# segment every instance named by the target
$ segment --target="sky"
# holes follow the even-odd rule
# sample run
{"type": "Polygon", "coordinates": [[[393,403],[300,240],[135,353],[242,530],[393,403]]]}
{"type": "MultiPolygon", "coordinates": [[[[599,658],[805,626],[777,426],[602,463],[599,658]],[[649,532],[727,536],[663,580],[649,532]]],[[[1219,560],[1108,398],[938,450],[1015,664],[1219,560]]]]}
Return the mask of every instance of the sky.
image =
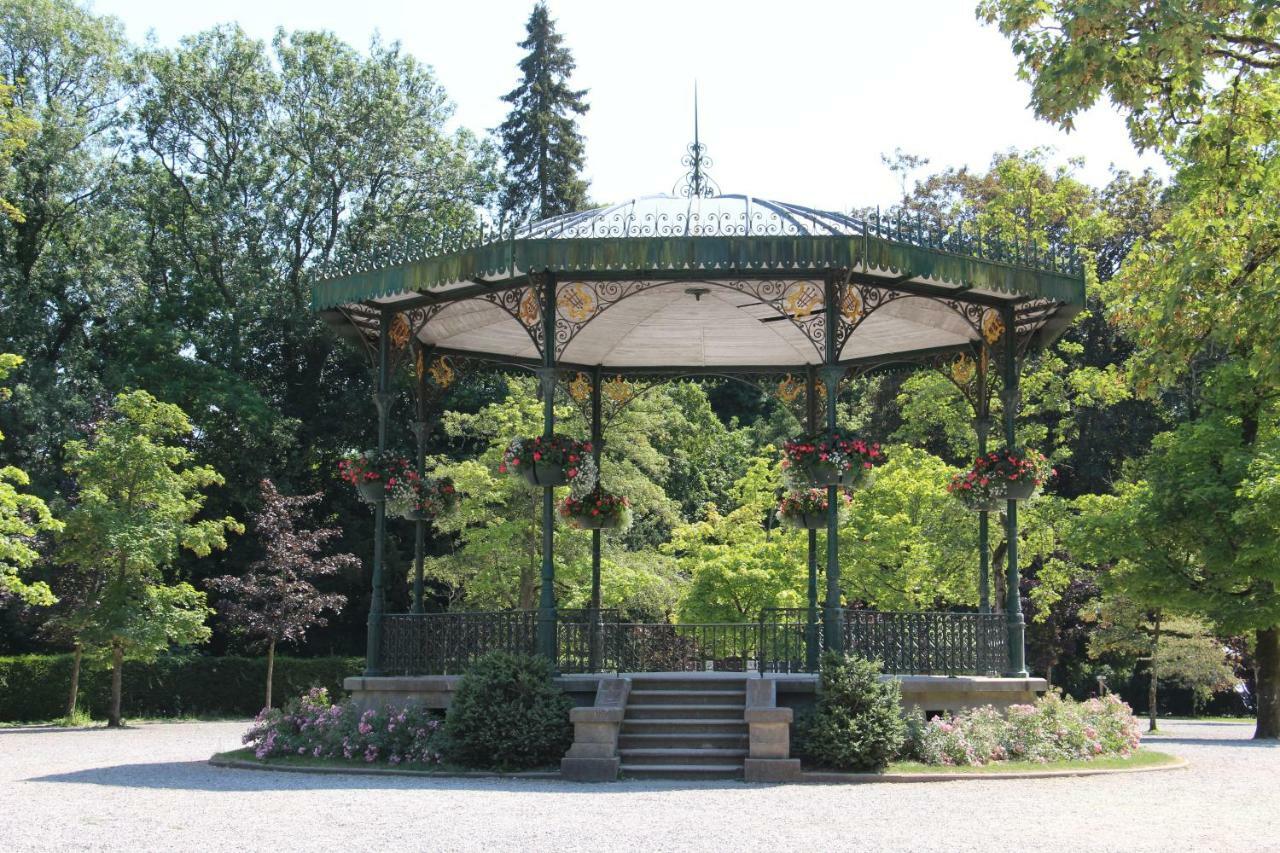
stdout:
{"type": "MultiPolygon", "coordinates": [[[[1112,168],[1166,172],[1159,158],[1135,152],[1120,116],[1106,104],[1083,115],[1070,135],[1036,119],[1029,107],[1029,85],[1016,79],[1016,60],[1000,32],[975,20],[973,0],[901,0],[873,3],[862,0],[732,0],[550,0],[551,12],[577,63],[572,85],[588,89],[589,111],[582,119],[592,200],[612,203],[639,195],[672,191],[684,172],[679,162],[692,138],[694,82],[699,90],[700,137],[714,164],[707,170],[722,190],[835,210],[894,202],[901,194],[898,180],[880,160],[895,149],[930,158],[924,173],[964,165],[983,169],[997,151],[1049,147],[1053,163],[1084,157],[1078,177],[1097,186],[1108,181],[1112,168]]],[[[417,0],[219,0],[210,4],[164,0],[95,0],[93,10],[120,18],[133,42],[152,36],[163,46],[216,24],[235,22],[253,37],[269,40],[276,30],[328,29],[356,47],[366,47],[375,32],[432,66],[456,107],[454,122],[482,134],[500,124],[509,106],[499,98],[517,84],[518,47],[533,0],[417,0]]]]}

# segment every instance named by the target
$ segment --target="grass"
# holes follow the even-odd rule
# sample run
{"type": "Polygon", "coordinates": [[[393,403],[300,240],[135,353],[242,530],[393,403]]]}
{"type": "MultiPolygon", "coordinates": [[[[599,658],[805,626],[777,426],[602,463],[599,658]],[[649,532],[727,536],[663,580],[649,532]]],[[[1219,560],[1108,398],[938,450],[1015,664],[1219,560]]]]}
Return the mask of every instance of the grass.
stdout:
{"type": "Polygon", "coordinates": [[[1043,763],[1028,761],[1007,761],[978,766],[947,766],[929,765],[918,762],[896,762],[889,765],[885,772],[890,773],[915,774],[938,773],[966,775],[976,774],[1086,770],[1125,769],[1139,767],[1154,767],[1172,764],[1180,760],[1175,756],[1141,747],[1138,752],[1126,758],[1114,756],[1088,760],[1071,760],[1043,763]]]}

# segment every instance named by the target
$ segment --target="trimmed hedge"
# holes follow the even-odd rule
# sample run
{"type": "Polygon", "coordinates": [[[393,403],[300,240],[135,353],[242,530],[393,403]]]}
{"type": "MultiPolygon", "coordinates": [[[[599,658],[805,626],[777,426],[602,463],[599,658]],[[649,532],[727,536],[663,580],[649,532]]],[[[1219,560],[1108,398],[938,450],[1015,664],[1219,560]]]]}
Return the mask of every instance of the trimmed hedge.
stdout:
{"type": "MultiPolygon", "coordinates": [[[[266,659],[262,658],[189,656],[164,656],[151,663],[126,661],[123,669],[122,714],[127,717],[211,716],[252,717],[261,709],[265,691],[266,659]]],[[[27,722],[56,719],[63,715],[70,678],[72,659],[71,654],[0,657],[0,721],[27,722]]],[[[325,687],[333,696],[342,695],[343,678],[360,674],[365,663],[362,657],[293,658],[276,656],[273,695],[283,697],[300,695],[313,687],[325,687]]],[[[81,667],[79,706],[95,717],[106,717],[110,692],[110,670],[99,666],[81,667]]]]}

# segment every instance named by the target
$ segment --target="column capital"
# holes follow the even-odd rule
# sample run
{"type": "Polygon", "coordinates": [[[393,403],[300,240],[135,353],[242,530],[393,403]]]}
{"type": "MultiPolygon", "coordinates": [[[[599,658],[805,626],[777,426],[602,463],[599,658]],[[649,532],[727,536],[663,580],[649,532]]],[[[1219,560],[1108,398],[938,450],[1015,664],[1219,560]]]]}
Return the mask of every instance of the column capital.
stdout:
{"type": "Polygon", "coordinates": [[[829,394],[833,387],[838,386],[839,382],[844,378],[847,372],[847,368],[840,365],[824,365],[816,369],[822,380],[827,387],[829,394]]]}
{"type": "Polygon", "coordinates": [[[374,404],[378,411],[379,417],[385,417],[389,411],[390,406],[393,395],[389,392],[385,391],[377,391],[372,395],[374,404]]]}

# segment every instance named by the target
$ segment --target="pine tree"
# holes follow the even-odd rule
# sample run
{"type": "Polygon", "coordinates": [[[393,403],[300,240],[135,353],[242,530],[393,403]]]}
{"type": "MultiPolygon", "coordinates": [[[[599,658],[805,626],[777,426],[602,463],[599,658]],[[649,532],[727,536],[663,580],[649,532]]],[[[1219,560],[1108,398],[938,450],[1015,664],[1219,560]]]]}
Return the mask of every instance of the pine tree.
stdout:
{"type": "Polygon", "coordinates": [[[518,221],[530,215],[543,218],[583,209],[587,203],[587,183],[579,176],[584,164],[584,141],[577,128],[575,116],[585,114],[589,108],[584,99],[587,90],[572,90],[567,82],[576,65],[544,3],[536,4],[527,23],[527,38],[518,45],[529,52],[518,64],[523,76],[519,85],[502,99],[514,106],[499,129],[508,174],[502,196],[503,219],[518,221]]]}

